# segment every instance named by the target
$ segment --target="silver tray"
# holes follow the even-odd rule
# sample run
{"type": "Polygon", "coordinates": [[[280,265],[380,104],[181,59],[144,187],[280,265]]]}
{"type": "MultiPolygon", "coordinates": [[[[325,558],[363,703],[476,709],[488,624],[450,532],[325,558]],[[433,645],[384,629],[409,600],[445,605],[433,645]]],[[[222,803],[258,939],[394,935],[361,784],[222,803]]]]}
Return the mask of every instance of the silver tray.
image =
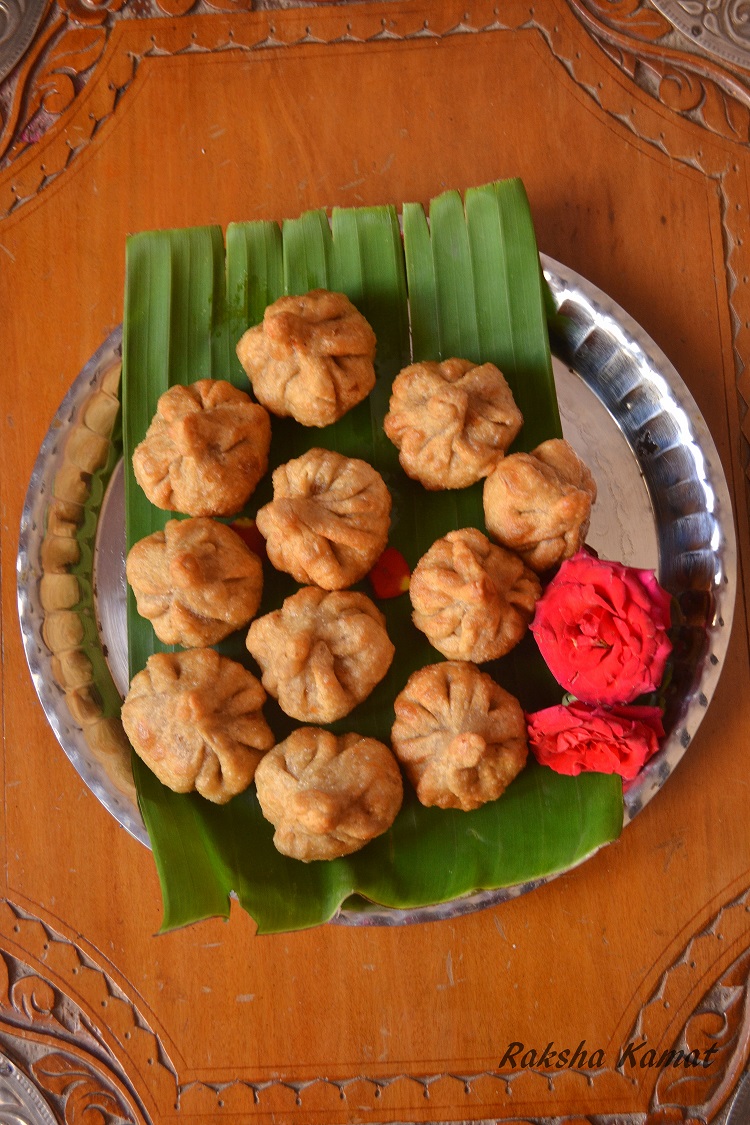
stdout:
{"type": "MultiPolygon", "coordinates": [[[[564,433],[593,470],[599,492],[587,541],[603,557],[656,571],[662,584],[677,598],[684,620],[667,716],[667,741],[624,792],[624,825],[654,797],[685,753],[698,728],[715,689],[726,654],[736,593],[736,546],[729,493],[717,450],[695,403],[675,369],[646,333],[611,299],[573,271],[542,254],[542,265],[560,315],[552,329],[553,363],[564,433]]],[[[41,555],[47,508],[65,452],[66,438],[121,349],[121,331],[116,330],[81,371],[59,409],[42,446],[31,478],[22,517],[18,562],[18,606],[26,654],[39,699],[60,744],[84,782],[124,828],[146,846],[150,843],[136,803],[116,786],[74,722],[53,673],[52,656],[42,638],[41,555]]],[[[111,675],[122,696],[127,689],[127,663],[124,504],[122,463],[113,473],[100,510],[93,547],[93,582],[97,635],[111,675]]],[[[549,880],[552,876],[526,884],[468,895],[451,902],[412,910],[395,910],[374,905],[361,910],[342,909],[334,920],[343,924],[401,924],[457,916],[516,897],[549,880]]]]}

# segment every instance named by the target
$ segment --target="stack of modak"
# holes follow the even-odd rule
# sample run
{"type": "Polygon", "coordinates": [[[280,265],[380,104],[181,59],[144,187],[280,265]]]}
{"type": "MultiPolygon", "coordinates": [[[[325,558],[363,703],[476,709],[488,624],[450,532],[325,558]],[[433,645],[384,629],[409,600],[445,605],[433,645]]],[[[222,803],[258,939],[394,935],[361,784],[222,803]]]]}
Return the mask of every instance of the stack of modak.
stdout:
{"type": "Polygon", "coordinates": [[[521,705],[477,666],[507,654],[526,632],[541,590],[539,575],[575,552],[585,539],[596,489],[590,473],[566,441],[548,441],[530,454],[506,454],[524,422],[500,370],[460,359],[413,364],[396,377],[384,426],[406,474],[429,490],[460,489],[484,479],[485,523],[492,540],[476,528],[458,529],[437,540],[417,564],[410,583],[414,623],[447,660],[416,671],[396,699],[391,747],[353,732],[338,736],[320,726],[342,720],[364,701],[387,673],[395,653],[381,612],[366,594],[348,589],[367,575],[387,546],[392,496],[379,473],[367,462],[318,447],[273,469],[273,499],[255,515],[270,563],[301,585],[277,610],[256,618],[263,591],[263,564],[234,531],[216,518],[240,513],[268,468],[272,413],[311,428],[331,425],[366,397],[375,385],[375,334],[345,295],[317,290],[276,301],[238,343],[236,351],[258,401],[226,382],[205,379],[167,391],[132,461],[136,479],[154,506],[185,515],[132,546],[125,568],[139,607],[161,641],[185,651],[155,654],[133,680],[121,714],[126,732],[137,753],[165,784],[179,792],[195,791],[223,804],[255,780],[261,810],[275,828],[274,843],[282,853],[307,862],[350,854],[390,828],[402,804],[400,761],[422,804],[470,810],[499,797],[527,761],[526,727],[521,705]],[[246,645],[263,679],[210,647],[249,624],[246,645]],[[278,745],[262,712],[267,693],[301,726],[278,745]]]}

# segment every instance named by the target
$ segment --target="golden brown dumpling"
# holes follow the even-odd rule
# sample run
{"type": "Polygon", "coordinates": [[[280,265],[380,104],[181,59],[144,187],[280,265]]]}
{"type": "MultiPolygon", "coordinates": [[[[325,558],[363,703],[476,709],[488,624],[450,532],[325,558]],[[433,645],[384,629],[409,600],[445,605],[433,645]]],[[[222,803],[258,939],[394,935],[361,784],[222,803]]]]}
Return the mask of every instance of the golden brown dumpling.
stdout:
{"type": "Polygon", "coordinates": [[[291,416],[303,425],[322,427],[334,422],[367,396],[375,384],[374,358],[376,345],[375,335],[368,322],[345,295],[318,288],[302,296],[283,296],[267,308],[262,323],[248,330],[237,344],[237,355],[250,380],[257,399],[276,415],[291,416]]]}
{"type": "Polygon", "coordinates": [[[469,811],[499,797],[524,766],[527,758],[527,739],[525,718],[519,702],[473,664],[461,661],[448,661],[421,668],[412,675],[395,702],[396,720],[392,729],[393,747],[422,804],[469,811]]]}
{"type": "Polygon", "coordinates": [[[398,765],[389,748],[377,740],[350,733],[338,737],[326,730],[315,727],[302,727],[264,756],[256,774],[257,795],[263,814],[275,827],[274,844],[282,854],[304,861],[328,860],[354,852],[390,828],[402,804],[403,785],[398,765]]]}
{"type": "Polygon", "coordinates": [[[446,657],[480,663],[501,657],[516,645],[526,631],[541,592],[539,580],[516,555],[492,544],[478,529],[468,528],[451,532],[437,541],[419,561],[411,577],[410,590],[414,623],[427,637],[432,645],[446,657]]]}
{"type": "Polygon", "coordinates": [[[207,647],[172,654],[160,653],[150,656],[146,668],[134,677],[121,712],[124,729],[135,751],[166,786],[181,794],[195,790],[209,800],[221,805],[249,786],[262,755],[274,745],[274,737],[260,710],[267,696],[258,680],[239,664],[207,647]]]}
{"type": "Polygon", "coordinates": [[[588,531],[592,505],[596,498],[597,488],[590,471],[568,443],[561,439],[550,439],[528,454],[519,452],[504,459],[485,482],[483,497],[486,526],[492,538],[502,545],[519,553],[529,567],[540,573],[571,557],[583,546],[588,531]]]}
{"type": "Polygon", "coordinates": [[[189,519],[168,521],[164,529],[146,537],[134,545],[126,558],[126,576],[136,596],[138,612],[151,621],[157,636],[165,644],[193,648],[214,645],[236,630],[246,625],[256,613],[261,599],[263,584],[262,563],[233,530],[225,525],[204,516],[189,519]]]}
{"type": "Polygon", "coordinates": [[[431,490],[465,488],[486,476],[503,456],[520,430],[523,420],[504,377],[498,368],[489,363],[476,365],[467,360],[452,358],[441,362],[420,362],[405,368],[394,380],[388,413],[384,420],[384,431],[400,451],[399,459],[405,472],[431,490]]]}
{"type": "Polygon", "coordinates": [[[270,440],[270,421],[267,411],[227,381],[203,379],[186,386],[174,385],[159,398],[157,410],[145,437],[133,453],[133,468],[137,480],[151,502],[157,507],[194,516],[232,515],[240,511],[267,469],[270,440]]]}
{"type": "Polygon", "coordinates": [[[278,467],[273,474],[274,500],[257,511],[257,528],[266,539],[268,556],[273,566],[292,575],[299,583],[316,585],[329,590],[346,588],[365,576],[385,548],[390,525],[391,496],[380,474],[366,462],[324,449],[313,448],[300,457],[278,467]]]}
{"type": "Polygon", "coordinates": [[[327,592],[317,587],[306,587],[285,600],[281,608],[254,621],[247,636],[247,648],[261,667],[263,687],[277,700],[285,713],[304,722],[329,723],[344,717],[366,698],[388,671],[395,651],[386,631],[384,616],[366,595],[351,591],[327,592]]]}

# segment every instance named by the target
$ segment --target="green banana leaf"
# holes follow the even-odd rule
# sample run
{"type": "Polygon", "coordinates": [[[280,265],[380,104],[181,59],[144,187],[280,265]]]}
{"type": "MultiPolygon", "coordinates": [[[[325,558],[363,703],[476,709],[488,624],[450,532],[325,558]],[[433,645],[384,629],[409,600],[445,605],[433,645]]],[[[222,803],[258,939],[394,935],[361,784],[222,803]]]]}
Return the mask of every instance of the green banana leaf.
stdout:
{"type": "MultiPolygon", "coordinates": [[[[322,287],[345,292],[371,323],[377,336],[376,387],[368,398],[333,426],[310,430],[289,419],[272,419],[271,465],[275,466],[317,445],[366,459],[381,472],[394,498],[390,541],[413,566],[434,540],[456,526],[484,527],[480,485],[461,491],[429,493],[405,476],[382,427],[394,375],[411,360],[455,356],[496,363],[505,373],[526,420],[516,447],[529,448],[561,432],[553,380],[545,311],[546,295],[527,198],[520,180],[509,180],[459,193],[449,192],[432,201],[428,217],[421,205],[404,204],[401,228],[395,207],[380,207],[309,213],[283,223],[257,222],[230,224],[225,237],[214,227],[142,233],[127,240],[123,358],[123,424],[128,548],[171,518],[148,503],[133,479],[129,458],[148,427],[160,394],[171,385],[205,377],[222,378],[250,390],[233,348],[246,328],[261,321],[265,307],[280,295],[322,287]]],[[[477,891],[511,886],[565,870],[620,834],[622,797],[620,779],[596,774],[567,779],[531,762],[501,799],[471,813],[422,808],[407,784],[404,805],[391,830],[354,855],[330,862],[303,864],[280,855],[272,845],[273,828],[263,819],[253,788],[219,808],[198,797],[173,794],[134,756],[136,783],[161,882],[166,930],[214,915],[227,916],[231,891],[264,933],[298,929],[328,921],[343,904],[354,910],[370,901],[399,910],[446,902],[477,891]]],[[[389,742],[394,699],[414,669],[442,659],[412,624],[408,594],[378,602],[397,650],[391,670],[370,697],[332,730],[353,730],[389,742]]],[[[561,699],[530,635],[509,656],[485,667],[531,711],[561,699]]],[[[128,608],[130,672],[134,675],[160,646],[149,623],[138,616],[131,593],[128,608]]],[[[292,580],[266,564],[261,614],[272,610],[297,588],[292,580]]],[[[269,698],[265,714],[279,740],[297,726],[269,698]]],[[[238,633],[218,648],[258,673],[238,633]]],[[[271,497],[270,472],[252,497],[245,514],[251,517],[271,497]]]]}

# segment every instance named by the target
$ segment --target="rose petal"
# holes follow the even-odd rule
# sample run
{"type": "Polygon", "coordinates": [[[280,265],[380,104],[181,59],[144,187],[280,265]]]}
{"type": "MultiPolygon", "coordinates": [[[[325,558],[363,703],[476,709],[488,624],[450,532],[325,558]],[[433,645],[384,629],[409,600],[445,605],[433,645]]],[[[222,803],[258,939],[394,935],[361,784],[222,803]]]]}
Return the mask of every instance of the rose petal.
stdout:
{"type": "Polygon", "coordinates": [[[526,716],[530,748],[539,762],[562,774],[576,776],[582,772],[616,773],[630,781],[657,751],[664,732],[660,710],[654,707],[624,706],[606,708],[575,702],[566,707],[561,704],[526,716]]]}

